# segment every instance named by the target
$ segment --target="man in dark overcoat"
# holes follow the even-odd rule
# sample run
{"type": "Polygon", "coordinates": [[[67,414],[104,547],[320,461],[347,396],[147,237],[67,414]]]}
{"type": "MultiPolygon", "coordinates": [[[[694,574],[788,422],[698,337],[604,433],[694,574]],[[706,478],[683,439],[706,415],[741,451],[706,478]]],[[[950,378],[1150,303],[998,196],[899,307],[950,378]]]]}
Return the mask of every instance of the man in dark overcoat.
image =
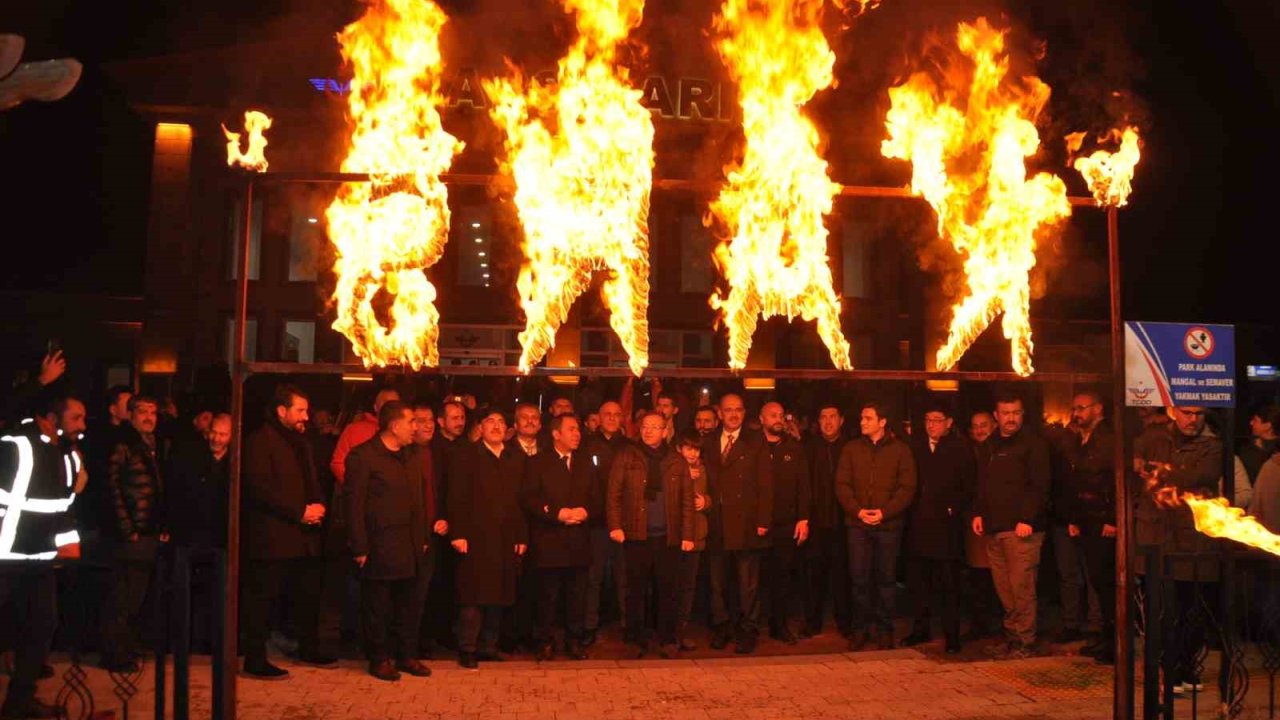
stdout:
{"type": "Polygon", "coordinates": [[[499,660],[496,646],[503,608],[516,602],[516,587],[521,558],[527,550],[528,528],[519,500],[527,456],[503,443],[508,425],[501,411],[490,408],[481,420],[480,442],[460,447],[454,454],[449,475],[448,516],[452,545],[459,555],[456,576],[459,611],[458,637],[460,666],[475,670],[480,659],[499,660]]]}

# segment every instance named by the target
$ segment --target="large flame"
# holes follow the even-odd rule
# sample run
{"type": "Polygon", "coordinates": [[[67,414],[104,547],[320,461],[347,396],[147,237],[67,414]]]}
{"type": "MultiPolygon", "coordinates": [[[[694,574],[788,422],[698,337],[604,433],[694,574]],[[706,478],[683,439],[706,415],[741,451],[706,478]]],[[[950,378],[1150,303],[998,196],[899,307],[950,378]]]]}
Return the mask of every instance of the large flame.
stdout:
{"type": "Polygon", "coordinates": [[[246,149],[242,152],[240,148],[241,134],[228,130],[225,125],[221,126],[227,141],[227,166],[237,165],[248,170],[261,173],[268,169],[269,164],[265,156],[266,140],[264,132],[272,126],[272,119],[263,112],[252,110],[244,112],[244,128],[248,136],[246,149]]]}
{"type": "Polygon", "coordinates": [[[562,0],[567,11],[574,13],[579,36],[559,63],[555,84],[542,84],[518,75],[484,82],[485,91],[494,103],[490,114],[506,134],[505,171],[515,179],[515,202],[524,232],[525,261],[516,284],[527,325],[519,337],[522,347],[520,369],[526,373],[547,354],[574,301],[588,289],[595,271],[606,271],[602,292],[613,328],[629,356],[631,371],[639,376],[648,365],[648,331],[649,255],[648,216],[654,159],[652,114],[642,105],[642,92],[631,85],[627,70],[618,62],[618,49],[642,19],[644,0],[562,0]]]}
{"type": "Polygon", "coordinates": [[[1050,88],[1034,76],[1008,81],[1008,58],[1004,49],[1004,34],[980,17],[974,24],[960,23],[955,41],[962,57],[943,68],[941,85],[927,72],[916,73],[904,84],[889,90],[892,105],[886,120],[889,137],[881,144],[882,155],[912,162],[912,191],[928,200],[938,217],[938,230],[963,257],[969,294],[954,306],[947,342],[937,352],[937,369],[950,370],[977,337],[1003,312],[1002,332],[1011,342],[1012,367],[1020,376],[1033,373],[1029,274],[1035,263],[1037,232],[1070,216],[1070,206],[1062,179],[1043,172],[1028,178],[1024,160],[1037,153],[1040,143],[1035,121],[1049,98],[1050,88]]]}
{"type": "Polygon", "coordinates": [[[1253,516],[1247,515],[1243,509],[1231,506],[1226,498],[1218,497],[1208,498],[1193,493],[1183,492],[1173,486],[1158,486],[1158,480],[1148,480],[1149,489],[1157,506],[1168,509],[1186,505],[1192,512],[1196,530],[1210,537],[1232,540],[1280,556],[1280,535],[1274,534],[1253,516]]]}
{"type": "Polygon", "coordinates": [[[709,209],[725,235],[714,254],[727,283],[727,295],[713,293],[710,303],[720,314],[729,332],[729,367],[744,369],[759,319],[782,315],[817,321],[817,329],[837,369],[851,369],[850,347],[841,330],[840,307],[827,257],[827,230],[824,224],[840,186],[829,179],[827,163],[819,156],[819,131],[800,108],[819,91],[832,85],[834,57],[818,22],[823,0],[798,0],[789,3],[752,0],[726,0],[714,22],[716,46],[731,78],[737,83],[745,143],[741,160],[726,169],[727,183],[709,209]]]}
{"type": "Polygon", "coordinates": [[[1085,157],[1074,157],[1082,146],[1086,133],[1082,132],[1069,134],[1066,138],[1068,152],[1074,160],[1071,164],[1085,179],[1090,191],[1099,205],[1106,207],[1124,207],[1132,190],[1132,182],[1136,167],[1140,159],[1140,137],[1136,127],[1128,126],[1122,130],[1114,129],[1098,139],[1099,143],[1120,144],[1116,151],[1098,150],[1085,157]]]}
{"type": "Polygon", "coordinates": [[[329,235],[337,249],[335,298],[337,317],[332,327],[347,336],[366,366],[399,364],[417,367],[438,365],[438,312],[434,305],[436,291],[423,272],[441,258],[447,238],[450,218],[446,188],[440,178],[464,145],[442,129],[439,111],[442,62],[438,37],[448,18],[432,0],[371,0],[364,16],[344,29],[339,38],[343,54],[354,70],[348,100],[353,129],[350,148],[341,170],[371,175],[371,182],[343,184],[326,213],[329,235]],[[384,289],[390,306],[384,309],[390,325],[383,324],[373,301],[384,289]]]}
{"type": "Polygon", "coordinates": [[[1243,509],[1231,506],[1225,498],[1202,498],[1193,494],[1183,494],[1182,498],[1190,508],[1193,514],[1196,530],[1211,537],[1229,539],[1280,556],[1280,536],[1271,532],[1254,517],[1247,515],[1243,509]]]}

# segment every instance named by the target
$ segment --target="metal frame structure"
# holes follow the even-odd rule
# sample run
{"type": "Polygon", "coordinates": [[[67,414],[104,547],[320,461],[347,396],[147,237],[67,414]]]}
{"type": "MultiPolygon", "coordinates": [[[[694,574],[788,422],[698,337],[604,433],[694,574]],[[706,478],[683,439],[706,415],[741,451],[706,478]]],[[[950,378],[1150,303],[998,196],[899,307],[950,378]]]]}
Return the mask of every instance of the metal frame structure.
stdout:
{"type": "MultiPolygon", "coordinates": [[[[239,626],[240,516],[243,432],[244,382],[251,373],[330,374],[368,371],[363,365],[337,363],[249,362],[245,359],[250,247],[255,185],[368,182],[370,175],[346,173],[271,173],[245,175],[244,221],[236,283],[231,411],[233,425],[229,493],[228,527],[221,667],[214,670],[214,703],[222,718],[236,718],[237,639],[239,626]]],[[[733,371],[726,368],[651,369],[648,374],[661,377],[715,379],[765,377],[781,379],[921,381],[928,380],[1097,383],[1112,380],[1113,424],[1117,439],[1123,438],[1124,361],[1117,209],[1109,206],[1106,212],[1109,261],[1111,373],[1040,373],[1025,377],[1012,372],[973,372],[967,371],[756,369],[733,371]]],[[[1117,441],[1114,459],[1117,515],[1116,610],[1117,639],[1112,712],[1116,718],[1132,718],[1134,713],[1133,636],[1130,607],[1132,542],[1130,508],[1127,499],[1124,442],[1117,441]]],[[[906,187],[840,186],[839,195],[846,197],[921,199],[906,187]]],[[[631,375],[628,368],[537,368],[530,373],[535,376],[575,376],[620,377],[631,375]]],[[[504,377],[523,375],[515,367],[457,366],[422,370],[439,374],[504,377]]],[[[448,185],[477,186],[510,186],[510,180],[496,176],[472,174],[444,174],[441,179],[448,185]]],[[[700,182],[677,179],[653,179],[653,190],[698,192],[713,189],[700,182]]],[[[1067,198],[1073,207],[1100,208],[1093,198],[1074,196],[1067,198]]]]}

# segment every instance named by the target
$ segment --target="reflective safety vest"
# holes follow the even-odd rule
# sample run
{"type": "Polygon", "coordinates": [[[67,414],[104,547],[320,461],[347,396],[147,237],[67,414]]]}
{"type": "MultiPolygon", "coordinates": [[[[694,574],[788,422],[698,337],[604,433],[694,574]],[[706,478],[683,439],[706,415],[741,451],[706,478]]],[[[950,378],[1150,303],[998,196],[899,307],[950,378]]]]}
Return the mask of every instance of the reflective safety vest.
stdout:
{"type": "Polygon", "coordinates": [[[54,444],[51,438],[43,434],[33,420],[24,420],[15,433],[0,437],[0,561],[21,560],[53,560],[59,547],[79,542],[70,508],[75,498],[73,487],[83,462],[78,451],[54,444]]]}

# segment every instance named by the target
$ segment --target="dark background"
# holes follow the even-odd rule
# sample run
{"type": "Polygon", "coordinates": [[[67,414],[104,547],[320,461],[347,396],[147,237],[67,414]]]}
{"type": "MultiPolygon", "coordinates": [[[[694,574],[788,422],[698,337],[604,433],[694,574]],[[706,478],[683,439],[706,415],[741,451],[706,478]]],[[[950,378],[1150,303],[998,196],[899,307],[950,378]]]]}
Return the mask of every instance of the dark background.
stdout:
{"type": "MultiPolygon", "coordinates": [[[[1254,0],[1211,0],[1201,3],[1036,1],[1008,8],[1009,19],[1048,48],[1036,70],[1054,89],[1056,104],[1043,138],[1074,121],[1105,128],[1107,110],[1088,101],[1107,87],[1128,85],[1132,112],[1143,125],[1145,148],[1130,207],[1121,213],[1125,316],[1132,319],[1259,323],[1257,334],[1267,344],[1276,304],[1273,219],[1280,143],[1277,102],[1280,93],[1280,13],[1276,4],[1254,0]]],[[[304,7],[313,22],[335,29],[360,10],[355,3],[223,0],[194,9],[159,0],[107,3],[85,0],[6,0],[0,8],[0,31],[26,35],[28,60],[73,55],[86,64],[80,86],[61,103],[25,105],[0,115],[0,218],[8,261],[0,264],[0,280],[11,303],[33,290],[141,295],[152,131],[129,107],[102,68],[112,61],[267,39],[281,30],[277,20],[304,7]]],[[[885,0],[883,20],[867,19],[867,32],[889,38],[894,22],[925,24],[937,10],[959,17],[1000,8],[992,3],[885,0]]],[[[857,92],[858,73],[878,57],[849,57],[837,40],[838,75],[854,75],[838,92],[857,92]]],[[[650,0],[650,7],[678,13],[676,0],[650,0]]],[[[468,11],[468,0],[443,3],[450,13],[468,11]]],[[[861,90],[882,103],[885,85],[861,90]]],[[[1072,193],[1084,192],[1073,178],[1072,193]]]]}

